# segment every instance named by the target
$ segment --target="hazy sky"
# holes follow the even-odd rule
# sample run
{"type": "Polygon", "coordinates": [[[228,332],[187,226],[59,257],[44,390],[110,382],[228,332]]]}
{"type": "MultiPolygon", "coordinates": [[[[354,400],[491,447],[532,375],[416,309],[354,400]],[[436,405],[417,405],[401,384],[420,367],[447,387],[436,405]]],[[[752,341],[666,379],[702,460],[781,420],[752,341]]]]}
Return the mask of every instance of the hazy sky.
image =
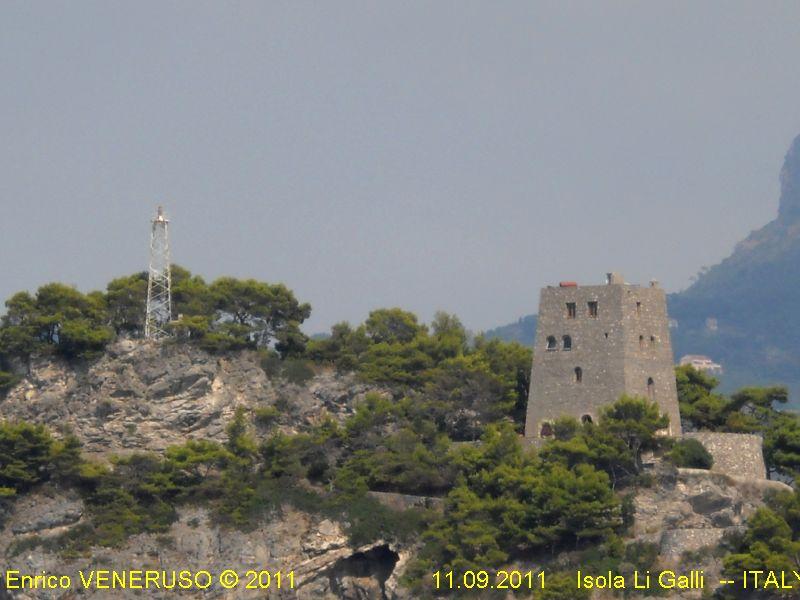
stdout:
{"type": "Polygon", "coordinates": [[[789,143],[800,130],[800,5],[795,2],[353,2],[5,2],[0,11],[0,297],[56,279],[86,290],[103,287],[110,278],[146,268],[150,216],[162,202],[172,220],[173,260],[210,279],[225,273],[284,282],[314,307],[307,331],[322,331],[338,320],[362,321],[371,308],[402,305],[428,320],[437,308],[455,312],[474,330],[504,323],[536,310],[539,286],[565,279],[599,283],[607,270],[621,270],[631,282],[658,278],[670,292],[685,287],[697,270],[726,256],[736,241],[774,217],[777,209],[779,168],[789,143]]]}

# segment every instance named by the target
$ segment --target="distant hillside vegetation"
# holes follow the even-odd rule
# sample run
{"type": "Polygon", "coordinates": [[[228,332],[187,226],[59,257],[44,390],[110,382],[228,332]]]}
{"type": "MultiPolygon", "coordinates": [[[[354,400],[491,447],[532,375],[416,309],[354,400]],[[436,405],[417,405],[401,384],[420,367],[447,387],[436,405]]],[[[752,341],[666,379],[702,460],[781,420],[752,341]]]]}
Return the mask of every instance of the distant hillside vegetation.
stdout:
{"type": "Polygon", "coordinates": [[[677,319],[679,327],[673,330],[673,344],[677,356],[688,353],[708,354],[725,367],[724,386],[729,388],[746,383],[783,383],[792,387],[795,401],[800,391],[800,136],[797,136],[787,153],[781,175],[781,196],[777,218],[739,243],[730,257],[700,274],[696,282],[686,290],[669,296],[669,308],[672,318],[677,319]]]}
{"type": "MultiPolygon", "coordinates": [[[[668,311],[679,326],[671,330],[676,359],[685,354],[706,354],[723,365],[722,388],[727,391],[746,384],[785,384],[791,388],[793,400],[797,403],[800,392],[800,136],[797,136],[787,153],[781,175],[781,195],[778,217],[739,243],[731,256],[712,268],[703,271],[688,289],[668,296],[668,311]]],[[[527,315],[515,322],[486,331],[486,337],[516,341],[532,347],[535,333],[536,315],[527,315]]]]}
{"type": "Polygon", "coordinates": [[[489,339],[500,339],[506,341],[515,341],[529,347],[533,347],[535,335],[537,319],[537,315],[527,315],[519,318],[516,322],[494,328],[488,331],[483,334],[489,339]]]}

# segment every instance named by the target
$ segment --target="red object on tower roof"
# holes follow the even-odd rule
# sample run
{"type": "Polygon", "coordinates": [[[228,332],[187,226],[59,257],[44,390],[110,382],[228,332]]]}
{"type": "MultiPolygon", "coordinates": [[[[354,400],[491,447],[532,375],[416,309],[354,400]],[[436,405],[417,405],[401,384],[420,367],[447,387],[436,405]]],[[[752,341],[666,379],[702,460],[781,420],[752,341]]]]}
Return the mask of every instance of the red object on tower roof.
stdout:
{"type": "Polygon", "coordinates": [[[559,287],[578,287],[578,286],[577,282],[573,281],[562,281],[559,283],[559,287]]]}

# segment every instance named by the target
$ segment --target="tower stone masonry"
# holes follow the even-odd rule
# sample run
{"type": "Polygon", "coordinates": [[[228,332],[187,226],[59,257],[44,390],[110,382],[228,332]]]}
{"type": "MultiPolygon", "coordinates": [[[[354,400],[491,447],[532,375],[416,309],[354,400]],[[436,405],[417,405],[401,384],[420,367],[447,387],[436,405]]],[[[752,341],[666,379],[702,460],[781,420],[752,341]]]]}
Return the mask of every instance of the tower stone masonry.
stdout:
{"type": "Polygon", "coordinates": [[[656,402],[670,420],[668,435],[681,435],[681,428],[665,294],[655,281],[646,286],[627,284],[619,273],[608,273],[606,285],[579,286],[573,282],[563,282],[557,287],[548,287],[541,290],[525,430],[525,438],[535,444],[552,435],[552,422],[560,416],[572,416],[580,420],[597,421],[602,408],[615,402],[623,394],[647,398],[656,402]]]}

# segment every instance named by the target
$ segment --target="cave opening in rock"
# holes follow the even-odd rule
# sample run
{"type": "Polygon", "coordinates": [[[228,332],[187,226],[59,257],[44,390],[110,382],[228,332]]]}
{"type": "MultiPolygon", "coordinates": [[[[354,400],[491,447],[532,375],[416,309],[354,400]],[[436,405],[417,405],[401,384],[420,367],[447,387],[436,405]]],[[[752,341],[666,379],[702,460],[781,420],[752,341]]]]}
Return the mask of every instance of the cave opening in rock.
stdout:
{"type": "MultiPolygon", "coordinates": [[[[381,597],[385,599],[385,583],[391,575],[399,559],[399,555],[386,544],[382,544],[362,552],[357,552],[338,561],[330,571],[331,589],[342,598],[353,596],[354,588],[360,588],[362,592],[367,590],[365,588],[374,587],[380,590],[381,597]]],[[[358,592],[354,595],[358,598],[358,592]]]]}

